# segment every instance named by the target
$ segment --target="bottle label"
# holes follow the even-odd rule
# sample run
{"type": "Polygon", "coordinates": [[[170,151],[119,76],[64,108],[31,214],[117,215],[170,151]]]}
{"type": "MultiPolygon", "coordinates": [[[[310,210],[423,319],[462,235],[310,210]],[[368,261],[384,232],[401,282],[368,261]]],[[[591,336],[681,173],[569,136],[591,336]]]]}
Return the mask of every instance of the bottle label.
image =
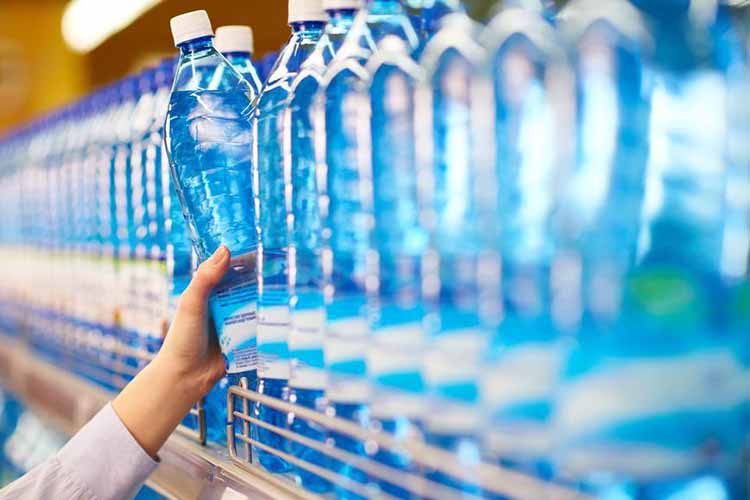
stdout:
{"type": "MultiPolygon", "coordinates": [[[[468,384],[475,384],[480,374],[480,364],[483,346],[483,336],[479,330],[469,329],[465,330],[453,330],[449,332],[444,332],[439,336],[430,339],[424,362],[424,372],[427,383],[434,388],[447,387],[468,384]]],[[[463,399],[467,397],[457,394],[456,399],[463,399]]]]}
{"type": "Polygon", "coordinates": [[[227,359],[228,373],[237,373],[256,369],[258,364],[256,323],[257,307],[257,284],[255,270],[255,254],[248,253],[232,259],[229,272],[211,295],[210,304],[213,317],[222,352],[227,359]]]}
{"type": "Polygon", "coordinates": [[[480,424],[480,413],[477,408],[478,398],[478,385],[483,344],[483,337],[479,329],[455,329],[443,331],[439,335],[429,339],[424,362],[424,379],[434,398],[435,408],[426,415],[426,423],[431,432],[447,434],[471,434],[478,431],[480,424]]]}
{"type": "Polygon", "coordinates": [[[291,360],[290,386],[307,389],[324,389],[326,384],[326,376],[324,368],[323,349],[323,326],[325,319],[325,312],[323,307],[292,311],[291,320],[292,325],[289,340],[289,348],[291,360]]]}
{"type": "Polygon", "coordinates": [[[404,323],[404,324],[378,328],[373,331],[372,338],[368,345],[367,360],[367,369],[371,379],[377,385],[380,392],[386,392],[395,391],[412,395],[424,393],[425,389],[421,371],[424,348],[424,336],[420,323],[404,323]]]}
{"type": "Polygon", "coordinates": [[[550,400],[558,376],[562,360],[562,347],[557,343],[539,343],[510,348],[493,361],[483,374],[481,387],[483,400],[491,411],[495,412],[518,405],[550,400]]]}
{"type": "Polygon", "coordinates": [[[341,402],[361,402],[369,399],[370,387],[366,379],[366,365],[365,361],[368,339],[367,335],[368,329],[366,320],[359,317],[350,317],[333,320],[329,319],[324,337],[324,351],[325,363],[329,373],[327,395],[332,401],[341,402]]]}
{"type": "Polygon", "coordinates": [[[285,306],[263,306],[259,308],[258,329],[258,350],[259,356],[258,373],[259,377],[282,379],[289,379],[289,366],[287,342],[287,336],[289,329],[289,308],[285,306]]]}
{"type": "Polygon", "coordinates": [[[740,406],[747,397],[747,375],[734,353],[727,349],[713,349],[699,353],[682,356],[671,356],[666,358],[629,360],[618,363],[612,362],[611,366],[570,381],[561,390],[558,408],[558,421],[566,435],[586,435],[623,422],[686,411],[715,412],[729,411],[740,406]]]}
{"type": "Polygon", "coordinates": [[[406,323],[399,325],[376,328],[373,332],[371,346],[368,353],[368,361],[372,359],[372,364],[368,364],[368,368],[372,374],[384,374],[392,372],[401,372],[405,370],[409,371],[420,366],[421,362],[418,356],[424,348],[424,336],[420,323],[406,323]],[[389,354],[396,357],[391,358],[389,354]]]}

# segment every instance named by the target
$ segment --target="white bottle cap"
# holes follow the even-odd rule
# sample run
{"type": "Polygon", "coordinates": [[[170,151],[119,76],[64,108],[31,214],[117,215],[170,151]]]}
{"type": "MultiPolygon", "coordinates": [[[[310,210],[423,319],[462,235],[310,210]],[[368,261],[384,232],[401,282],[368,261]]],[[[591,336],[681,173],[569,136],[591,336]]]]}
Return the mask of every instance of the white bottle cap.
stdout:
{"type": "Polygon", "coordinates": [[[323,9],[326,11],[330,10],[349,9],[361,9],[364,5],[364,0],[323,0],[323,9]]]}
{"type": "Polygon", "coordinates": [[[321,0],[289,0],[288,9],[288,23],[311,21],[326,21],[327,17],[322,7],[321,0]]]}
{"type": "Polygon", "coordinates": [[[205,10],[196,10],[173,17],[170,21],[170,25],[175,45],[175,47],[187,41],[206,36],[212,36],[213,32],[208,14],[205,10]]]}
{"type": "Polygon", "coordinates": [[[248,26],[238,25],[230,25],[217,28],[214,43],[215,48],[221,53],[238,52],[254,52],[253,30],[248,26]]]}

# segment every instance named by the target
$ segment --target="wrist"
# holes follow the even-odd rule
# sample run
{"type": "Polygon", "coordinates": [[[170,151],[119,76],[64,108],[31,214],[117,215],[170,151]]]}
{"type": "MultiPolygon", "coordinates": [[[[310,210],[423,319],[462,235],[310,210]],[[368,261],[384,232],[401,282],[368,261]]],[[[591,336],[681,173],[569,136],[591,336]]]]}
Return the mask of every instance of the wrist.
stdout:
{"type": "Polygon", "coordinates": [[[201,375],[199,371],[176,358],[172,356],[167,352],[161,351],[149,365],[152,369],[154,373],[154,377],[159,381],[159,385],[166,388],[170,399],[170,403],[180,407],[190,408],[205,394],[204,389],[205,385],[201,379],[201,375]]]}

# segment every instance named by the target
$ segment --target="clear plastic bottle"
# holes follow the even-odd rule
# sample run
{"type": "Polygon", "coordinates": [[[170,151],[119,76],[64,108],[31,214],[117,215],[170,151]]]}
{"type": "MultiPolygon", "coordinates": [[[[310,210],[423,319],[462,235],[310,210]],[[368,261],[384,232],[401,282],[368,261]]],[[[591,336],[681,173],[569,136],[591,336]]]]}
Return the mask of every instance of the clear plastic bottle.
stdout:
{"type": "Polygon", "coordinates": [[[274,51],[266,53],[259,61],[258,59],[256,66],[260,80],[261,82],[265,82],[278,57],[278,52],[272,52],[274,51]]]}
{"type": "MultiPolygon", "coordinates": [[[[728,322],[728,330],[737,343],[744,371],[741,377],[740,385],[745,387],[745,398],[741,415],[742,427],[745,431],[744,446],[744,456],[750,456],[750,336],[747,332],[750,321],[750,197],[746,195],[750,192],[750,145],[747,140],[750,135],[750,35],[750,5],[743,10],[745,39],[743,52],[744,64],[736,65],[732,71],[732,81],[729,136],[730,166],[727,174],[726,199],[726,215],[722,251],[722,275],[729,291],[728,310],[726,315],[728,322]]],[[[750,494],[750,484],[745,489],[745,494],[750,494]]]]}
{"type": "MultiPolygon", "coordinates": [[[[119,338],[127,345],[136,345],[139,334],[131,301],[130,291],[133,278],[133,261],[135,248],[133,224],[132,187],[132,164],[131,160],[132,138],[132,123],[137,102],[137,77],[131,75],[118,84],[119,99],[118,110],[114,120],[114,154],[111,168],[112,182],[111,188],[112,232],[112,243],[115,250],[115,273],[117,277],[116,322],[119,338]]],[[[129,369],[124,374],[126,379],[131,378],[135,370],[129,369]]]]}
{"type": "MultiPolygon", "coordinates": [[[[254,48],[253,32],[249,26],[235,25],[217,27],[214,43],[215,47],[230,63],[233,68],[242,75],[254,91],[254,96],[259,96],[262,85],[251,58],[254,48]]],[[[227,390],[230,384],[230,377],[224,377],[216,385],[210,393],[206,395],[204,406],[206,416],[208,439],[217,442],[224,442],[226,438],[226,412],[227,390]]],[[[218,65],[212,79],[219,82],[223,77],[223,73],[227,70],[227,65],[218,65]]]]}
{"type": "MultiPolygon", "coordinates": [[[[650,114],[648,128],[635,135],[649,139],[644,160],[629,132],[617,136],[615,152],[622,154],[607,177],[595,172],[584,197],[579,185],[583,207],[589,207],[599,191],[589,188],[605,179],[610,183],[600,210],[584,212],[584,230],[579,238],[585,271],[582,283],[584,313],[579,340],[566,365],[559,407],[560,433],[568,439],[562,463],[576,465],[575,474],[584,477],[596,495],[618,494],[625,498],[731,498],[737,495],[742,430],[738,410],[747,394],[735,383],[741,370],[734,341],[723,320],[727,301],[721,267],[726,215],[726,183],[731,157],[728,150],[731,71],[736,66],[738,45],[730,29],[721,34],[724,14],[713,5],[700,2],[635,2],[645,15],[655,54],[644,63],[642,92],[650,114]],[[641,191],[643,202],[639,209],[637,202],[641,191]]],[[[620,74],[619,91],[627,90],[633,79],[634,74],[620,74]]],[[[618,106],[623,118],[635,106],[618,106]]],[[[579,52],[591,62],[591,52],[579,52]]],[[[638,68],[632,61],[626,68],[638,68]]]]}
{"type": "Polygon", "coordinates": [[[254,379],[257,359],[256,340],[256,314],[257,284],[255,274],[257,236],[253,222],[255,218],[253,187],[251,174],[252,130],[252,101],[256,98],[254,88],[213,48],[210,22],[205,11],[194,11],[172,19],[171,24],[175,42],[180,50],[165,127],[165,142],[170,164],[170,171],[198,259],[204,261],[223,243],[230,249],[232,256],[229,272],[212,294],[209,301],[221,348],[227,359],[229,377],[254,379]],[[216,68],[223,65],[227,68],[220,80],[215,80],[216,68]]]}
{"type": "MultiPolygon", "coordinates": [[[[324,411],[326,403],[324,395],[326,377],[323,356],[323,327],[325,312],[323,303],[320,224],[314,148],[314,137],[311,110],[315,96],[326,68],[341,46],[352,25],[357,11],[363,4],[362,0],[325,0],[322,5],[328,16],[326,27],[313,52],[305,61],[293,82],[284,120],[289,123],[289,133],[285,136],[290,154],[284,157],[289,254],[290,319],[289,352],[291,361],[289,387],[289,402],[324,411]]],[[[290,417],[292,431],[320,441],[325,441],[326,430],[295,415],[290,417]]],[[[305,488],[318,493],[329,491],[332,483],[299,467],[297,471],[305,488]]],[[[326,456],[301,444],[293,443],[291,449],[295,456],[320,465],[329,460],[326,456]]]]}
{"type": "Polygon", "coordinates": [[[564,352],[559,330],[554,317],[552,277],[557,263],[553,217],[557,201],[557,183],[562,170],[564,151],[571,148],[570,128],[563,126],[572,96],[570,80],[559,38],[540,12],[520,6],[503,9],[482,32],[482,43],[488,52],[487,63],[491,78],[494,104],[494,133],[495,223],[488,255],[496,276],[492,317],[499,319],[483,359],[482,382],[482,403],[487,418],[483,435],[483,449],[491,461],[521,467],[531,473],[548,477],[553,441],[551,422],[557,378],[564,352]]]}
{"type": "MultiPolygon", "coordinates": [[[[424,77],[421,68],[412,57],[413,47],[396,37],[385,37],[365,68],[371,76],[368,90],[371,115],[369,126],[372,143],[369,157],[365,162],[363,181],[371,184],[373,223],[368,242],[371,263],[368,267],[368,308],[370,312],[370,340],[366,356],[368,376],[373,388],[371,418],[378,427],[402,439],[417,436],[427,410],[425,386],[421,371],[424,344],[421,260],[427,247],[428,235],[421,224],[418,195],[420,176],[417,170],[415,92],[424,77]]],[[[375,458],[393,467],[411,469],[410,459],[403,454],[380,449],[375,458]]],[[[409,492],[383,481],[381,485],[384,491],[398,497],[409,497],[409,492]]]]}
{"type": "Polygon", "coordinates": [[[461,0],[420,0],[415,3],[420,4],[418,24],[419,24],[418,32],[420,40],[420,44],[414,56],[417,60],[421,56],[421,52],[426,44],[440,30],[443,19],[452,14],[465,11],[461,0]]]}
{"type": "MultiPolygon", "coordinates": [[[[252,55],[254,51],[254,47],[253,30],[248,26],[236,25],[220,26],[216,31],[215,47],[247,81],[259,93],[262,85],[255,67],[252,61],[252,55]]],[[[214,78],[221,79],[221,74],[225,67],[224,65],[218,67],[214,78]]]]}
{"type": "MultiPolygon", "coordinates": [[[[132,347],[145,350],[160,333],[154,329],[149,317],[151,304],[158,301],[152,289],[149,257],[148,252],[151,246],[151,240],[147,225],[148,187],[144,150],[148,132],[153,118],[154,96],[153,90],[156,73],[155,68],[149,68],[139,75],[137,81],[137,99],[133,110],[131,122],[131,135],[129,183],[129,201],[127,206],[129,224],[128,237],[130,278],[127,283],[128,307],[134,332],[132,347]]],[[[134,357],[127,360],[136,370],[145,365],[145,361],[134,357]]]]}
{"type": "Polygon", "coordinates": [[[150,122],[143,139],[142,162],[144,166],[143,186],[145,210],[143,231],[149,234],[144,238],[150,265],[150,289],[153,296],[150,321],[154,335],[147,343],[146,349],[153,354],[160,348],[170,320],[170,276],[168,268],[168,232],[164,192],[170,181],[169,174],[169,165],[163,145],[163,127],[168,108],[171,85],[174,75],[174,66],[175,60],[170,58],[163,61],[156,67],[151,90],[153,97],[150,122]]]}
{"type": "MultiPolygon", "coordinates": [[[[422,374],[430,395],[430,403],[425,416],[425,434],[428,442],[460,455],[461,463],[471,475],[479,459],[478,441],[481,422],[479,408],[479,381],[481,354],[487,336],[481,325],[479,263],[481,252],[479,193],[491,186],[483,176],[488,167],[481,157],[485,144],[480,143],[479,119],[490,97],[479,93],[473,82],[481,74],[484,51],[475,40],[479,29],[465,14],[455,14],[444,19],[442,28],[423,49],[421,62],[427,77],[419,92],[419,121],[417,142],[423,175],[420,204],[430,239],[422,267],[427,335],[422,374]]],[[[427,470],[429,479],[475,494],[479,493],[478,487],[437,471],[427,470]]]]}
{"type": "MultiPolygon", "coordinates": [[[[256,107],[256,139],[253,172],[257,188],[256,193],[257,228],[260,241],[258,323],[258,349],[259,353],[258,392],[277,398],[288,399],[289,361],[287,335],[290,327],[287,259],[288,243],[286,225],[286,208],[284,174],[284,154],[295,154],[284,150],[284,137],[289,134],[289,122],[284,119],[292,82],[297,75],[303,62],[309,57],[323,32],[325,15],[322,9],[320,0],[289,0],[289,23],[292,29],[292,34],[265,82],[256,107]]],[[[259,419],[281,427],[287,427],[287,414],[258,404],[253,408],[259,419]]],[[[271,431],[255,427],[254,431],[258,440],[277,449],[288,450],[289,445],[286,439],[271,431]]],[[[260,463],[271,472],[284,472],[290,470],[290,465],[275,455],[257,450],[260,463]]]]}
{"type": "MultiPolygon", "coordinates": [[[[338,416],[366,424],[370,392],[365,361],[369,327],[366,309],[366,257],[369,244],[369,222],[372,201],[361,188],[360,169],[369,154],[369,126],[362,127],[368,120],[369,108],[365,84],[370,80],[365,65],[377,48],[377,44],[387,36],[394,36],[404,41],[413,49],[418,46],[418,38],[400,2],[396,0],[372,0],[357,15],[344,43],[329,66],[321,83],[314,108],[314,120],[323,242],[322,262],[326,309],[326,320],[324,338],[324,358],[328,376],[326,393],[332,412],[338,416]]],[[[333,432],[331,436],[336,446],[354,453],[364,454],[364,444],[346,435],[333,432]]],[[[366,482],[365,474],[348,464],[337,464],[337,472],[360,482],[366,482]]],[[[351,494],[342,488],[337,493],[345,497],[351,494]]]]}

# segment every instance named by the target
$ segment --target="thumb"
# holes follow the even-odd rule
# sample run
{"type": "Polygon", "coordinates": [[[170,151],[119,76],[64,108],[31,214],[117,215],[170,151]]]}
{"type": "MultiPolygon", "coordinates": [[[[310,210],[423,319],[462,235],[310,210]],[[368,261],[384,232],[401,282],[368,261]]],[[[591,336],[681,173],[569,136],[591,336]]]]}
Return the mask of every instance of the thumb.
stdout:
{"type": "Polygon", "coordinates": [[[219,283],[226,273],[229,267],[230,259],[230,253],[228,249],[225,245],[221,245],[210,258],[200,264],[189,285],[183,293],[179,301],[178,310],[177,315],[198,315],[202,317],[205,313],[206,303],[212,289],[219,283]]]}

